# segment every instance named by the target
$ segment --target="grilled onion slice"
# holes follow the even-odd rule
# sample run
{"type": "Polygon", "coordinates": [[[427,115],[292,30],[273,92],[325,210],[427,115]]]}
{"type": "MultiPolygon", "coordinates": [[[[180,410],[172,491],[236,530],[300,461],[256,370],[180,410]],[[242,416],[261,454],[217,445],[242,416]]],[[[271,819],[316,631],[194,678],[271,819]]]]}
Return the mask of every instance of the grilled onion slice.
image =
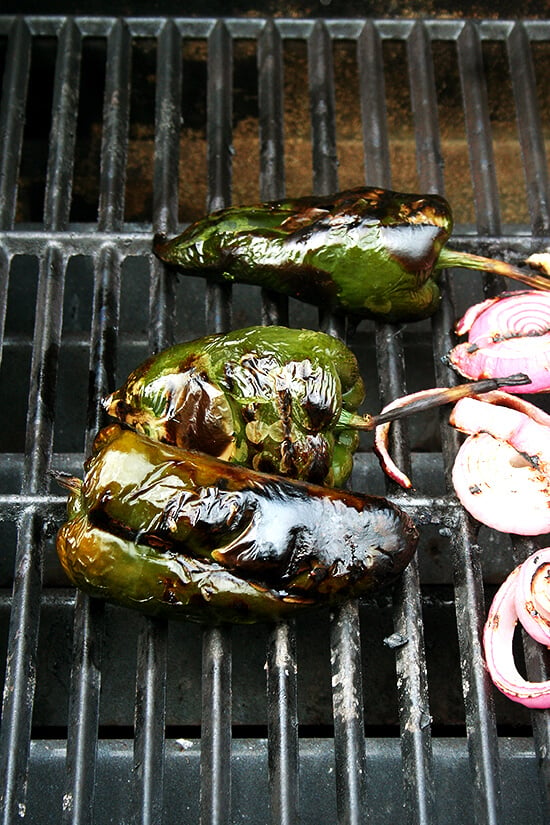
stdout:
{"type": "Polygon", "coordinates": [[[513,386],[505,387],[508,392],[534,393],[550,391],[550,293],[533,290],[527,290],[510,293],[506,293],[496,298],[487,300],[470,308],[456,325],[455,329],[458,335],[468,334],[468,340],[455,346],[448,354],[448,361],[462,375],[471,379],[502,376],[522,372],[527,373],[531,380],[530,384],[521,388],[513,386]]]}
{"type": "MultiPolygon", "coordinates": [[[[490,609],[483,633],[483,643],[487,668],[496,687],[509,698],[530,708],[550,708],[550,680],[537,683],[526,681],[518,672],[514,659],[512,644],[518,618],[531,636],[532,626],[524,623],[526,612],[536,612],[541,602],[548,606],[550,585],[547,573],[550,562],[550,547],[538,551],[511,572],[497,592],[490,609]],[[528,607],[518,613],[518,605],[523,601],[528,607]],[[530,582],[526,600],[525,581],[530,582]],[[542,570],[542,577],[538,576],[538,570],[542,570]],[[537,579],[536,588],[532,583],[537,579]]],[[[550,638],[543,636],[543,644],[548,645],[550,638]]]]}
{"type": "Polygon", "coordinates": [[[509,444],[486,433],[478,433],[467,438],[459,450],[452,471],[452,480],[456,495],[466,510],[481,523],[502,532],[524,535],[539,535],[550,531],[549,480],[509,444]]]}
{"type": "MultiPolygon", "coordinates": [[[[465,508],[481,523],[503,532],[525,535],[539,535],[550,531],[550,428],[524,412],[478,399],[467,398],[458,402],[451,412],[450,423],[469,436],[459,450],[452,470],[452,481],[457,496],[465,508]]],[[[524,402],[524,408],[528,409],[532,406],[524,402]]]]}

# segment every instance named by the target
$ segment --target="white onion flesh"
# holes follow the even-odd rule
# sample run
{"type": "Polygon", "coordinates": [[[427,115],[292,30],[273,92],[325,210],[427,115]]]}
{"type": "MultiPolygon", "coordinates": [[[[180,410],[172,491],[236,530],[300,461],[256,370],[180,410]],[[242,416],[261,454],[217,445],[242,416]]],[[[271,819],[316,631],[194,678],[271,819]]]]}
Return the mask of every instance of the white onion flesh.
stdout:
{"type": "Polygon", "coordinates": [[[550,532],[549,480],[510,445],[486,433],[480,433],[468,437],[459,449],[452,471],[452,481],[457,497],[468,512],[481,523],[502,532],[533,536],[550,532]]]}

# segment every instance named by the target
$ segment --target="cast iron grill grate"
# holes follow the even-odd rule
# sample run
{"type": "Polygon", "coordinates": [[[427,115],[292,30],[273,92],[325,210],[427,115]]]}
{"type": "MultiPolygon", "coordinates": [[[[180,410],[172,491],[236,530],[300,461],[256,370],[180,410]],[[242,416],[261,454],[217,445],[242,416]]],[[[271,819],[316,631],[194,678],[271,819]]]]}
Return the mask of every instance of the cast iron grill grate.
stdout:
{"type": "MultiPolygon", "coordinates": [[[[55,562],[54,535],[64,516],[65,497],[49,481],[50,468],[77,471],[102,418],[100,400],[145,353],[203,332],[274,320],[346,334],[334,318],[246,289],[175,283],[151,254],[152,230],[173,233],[191,216],[245,198],[251,174],[254,198],[275,198],[301,187],[319,194],[362,183],[452,193],[463,206],[454,246],[516,260],[548,245],[550,219],[545,141],[550,123],[543,77],[550,55],[550,22],[404,21],[114,18],[0,17],[4,81],[0,114],[0,229],[2,364],[1,612],[4,683],[0,756],[2,822],[90,822],[325,823],[394,822],[405,815],[413,823],[545,821],[548,814],[548,713],[528,714],[495,696],[484,669],[478,638],[491,590],[535,545],[478,532],[449,493],[448,473],[458,442],[442,418],[431,435],[396,428],[394,451],[403,467],[413,466],[417,491],[408,496],[387,489],[422,525],[422,551],[392,595],[359,605],[352,602],[330,615],[268,627],[203,629],[143,619],[73,593],[55,562]],[[501,86],[510,92],[506,118],[517,133],[503,135],[504,161],[499,157],[501,86]],[[456,106],[461,118],[450,130],[446,106],[456,106]],[[289,88],[296,97],[294,119],[288,117],[289,88]],[[408,99],[406,114],[393,105],[400,94],[408,99]],[[491,70],[498,51],[505,67],[491,70]],[[512,217],[504,207],[511,187],[512,217]],[[513,181],[501,177],[508,163],[513,181]]],[[[367,378],[372,409],[418,386],[454,381],[443,362],[456,312],[482,289],[450,273],[442,309],[433,322],[401,328],[365,323],[351,340],[367,378]]],[[[353,486],[371,490],[383,483],[367,449],[358,456],[353,486]]],[[[532,678],[542,678],[547,668],[541,651],[525,644],[526,669],[532,678]]]]}

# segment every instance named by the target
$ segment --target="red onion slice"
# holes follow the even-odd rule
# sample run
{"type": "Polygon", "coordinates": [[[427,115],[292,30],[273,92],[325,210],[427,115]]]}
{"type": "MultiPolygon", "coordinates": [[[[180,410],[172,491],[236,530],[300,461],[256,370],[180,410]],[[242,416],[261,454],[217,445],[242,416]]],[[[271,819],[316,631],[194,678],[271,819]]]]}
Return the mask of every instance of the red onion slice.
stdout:
{"type": "MultiPolygon", "coordinates": [[[[389,452],[389,436],[391,421],[395,418],[402,417],[454,402],[461,398],[468,397],[477,398],[480,392],[483,398],[489,397],[492,404],[504,403],[503,399],[513,398],[506,393],[490,387],[501,386],[504,381],[524,386],[529,380],[528,376],[520,374],[515,376],[509,375],[497,380],[491,379],[445,388],[430,388],[400,397],[387,404],[377,416],[368,416],[370,429],[374,425],[375,435],[373,448],[385,473],[402,487],[409,489],[413,486],[407,475],[397,467],[389,452]]],[[[522,404],[538,409],[519,399],[513,405],[522,404]]],[[[546,416],[547,421],[542,421],[550,426],[550,416],[546,416]]],[[[525,408],[519,407],[525,412],[525,408]]]]}
{"type": "Polygon", "coordinates": [[[457,402],[452,411],[449,420],[453,427],[470,434],[485,432],[500,440],[508,443],[536,469],[538,473],[546,476],[550,475],[550,427],[542,425],[526,414],[510,407],[494,405],[476,398],[464,398],[457,402]]]}
{"type": "Polygon", "coordinates": [[[376,427],[373,448],[378,458],[383,471],[393,480],[403,488],[408,489],[412,489],[412,483],[410,479],[396,464],[390,454],[389,449],[389,435],[391,422],[387,422],[376,427]]]}
{"type": "Polygon", "coordinates": [[[487,668],[496,687],[509,698],[530,708],[544,709],[550,707],[550,681],[535,683],[525,680],[518,671],[515,664],[512,645],[518,618],[516,607],[515,594],[521,566],[514,569],[497,592],[490,609],[483,633],[483,643],[487,668]]]}
{"type": "Polygon", "coordinates": [[[457,497],[468,512],[481,523],[502,532],[524,535],[539,535],[550,532],[549,480],[509,444],[485,432],[468,437],[459,449],[452,471],[452,481],[457,497]]]}
{"type": "Polygon", "coordinates": [[[461,375],[473,379],[504,376],[520,372],[528,373],[532,384],[520,388],[511,386],[506,388],[509,392],[532,393],[550,391],[550,293],[533,290],[527,290],[504,294],[494,299],[489,299],[470,308],[455,327],[458,334],[468,333],[468,341],[453,348],[448,355],[448,360],[461,375]]]}
{"type": "Polygon", "coordinates": [[[550,415],[537,406],[526,400],[503,391],[499,390],[495,390],[490,392],[484,393],[481,399],[485,402],[514,409],[525,414],[534,421],[546,427],[550,427],[550,415]]]}
{"type": "Polygon", "coordinates": [[[519,620],[529,635],[542,644],[550,647],[550,547],[531,555],[521,566],[515,593],[515,605],[519,620]]]}
{"type": "Polygon", "coordinates": [[[496,302],[501,298],[497,296],[471,306],[467,310],[463,316],[455,325],[455,331],[457,335],[463,335],[469,332],[474,324],[478,317],[491,307],[496,302]]]}

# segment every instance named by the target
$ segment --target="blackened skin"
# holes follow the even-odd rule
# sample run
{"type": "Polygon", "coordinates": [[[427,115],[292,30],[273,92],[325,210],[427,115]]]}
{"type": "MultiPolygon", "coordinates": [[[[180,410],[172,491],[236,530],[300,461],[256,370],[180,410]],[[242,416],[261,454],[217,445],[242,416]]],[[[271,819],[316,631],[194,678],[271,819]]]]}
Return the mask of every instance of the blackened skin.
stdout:
{"type": "Polygon", "coordinates": [[[384,499],[285,479],[249,470],[211,457],[162,444],[114,424],[99,433],[93,454],[86,464],[83,484],[73,485],[68,521],[60,533],[57,552],[72,582],[93,594],[150,612],[168,615],[191,615],[206,621],[223,616],[230,621],[252,621],[283,616],[297,608],[336,603],[344,599],[368,593],[392,582],[408,564],[415,551],[418,535],[412,520],[394,504],[384,499]],[[197,605],[203,603],[203,614],[196,615],[197,605]],[[159,591],[159,581],[170,582],[159,591]]]}
{"type": "Polygon", "coordinates": [[[439,304],[438,274],[441,269],[455,267],[486,271],[517,280],[533,288],[550,290],[550,277],[531,274],[505,262],[447,248],[453,225],[451,207],[444,198],[436,194],[411,194],[371,187],[359,187],[328,196],[290,199],[247,206],[232,206],[215,212],[188,226],[182,234],[172,239],[155,236],[152,249],[161,260],[182,272],[196,275],[202,273],[210,278],[256,284],[335,312],[343,311],[357,319],[373,318],[391,322],[415,321],[433,315],[439,304]]]}
{"type": "Polygon", "coordinates": [[[108,414],[143,434],[186,449],[197,450],[241,465],[330,486],[342,486],[351,471],[352,456],[360,441],[355,430],[365,424],[356,413],[364,397],[364,387],[355,356],[341,341],[322,332],[276,326],[253,326],[177,344],[147,359],[130,374],[122,386],[103,401],[108,414]]]}

